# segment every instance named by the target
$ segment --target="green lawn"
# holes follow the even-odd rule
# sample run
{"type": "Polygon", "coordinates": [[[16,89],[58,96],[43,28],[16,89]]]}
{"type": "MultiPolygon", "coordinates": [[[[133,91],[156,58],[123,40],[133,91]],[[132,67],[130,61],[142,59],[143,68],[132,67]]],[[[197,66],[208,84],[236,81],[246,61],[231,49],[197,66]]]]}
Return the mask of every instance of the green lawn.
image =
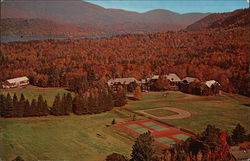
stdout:
{"type": "Polygon", "coordinates": [[[142,99],[140,100],[145,101],[145,100],[150,101],[148,100],[162,99],[167,100],[176,98],[180,98],[184,97],[184,94],[180,92],[175,93],[159,92],[151,92],[147,93],[144,93],[144,95],[142,99]]]}
{"type": "Polygon", "coordinates": [[[62,94],[70,92],[64,89],[50,88],[41,88],[37,89],[38,87],[33,86],[29,86],[26,88],[19,88],[7,89],[5,90],[1,89],[0,93],[7,95],[7,93],[10,93],[11,96],[13,96],[15,92],[19,99],[22,92],[27,100],[28,99],[30,102],[30,104],[33,98],[37,99],[40,93],[45,99],[46,99],[49,106],[52,106],[54,99],[57,94],[64,95],[62,94]]]}
{"type": "MultiPolygon", "coordinates": [[[[177,126],[193,130],[195,132],[203,131],[207,124],[213,124],[222,129],[230,131],[234,128],[237,123],[240,123],[249,131],[248,127],[249,123],[249,113],[250,107],[243,104],[250,104],[247,98],[242,96],[225,94],[224,96],[196,96],[192,97],[188,96],[188,99],[185,99],[185,94],[177,99],[162,99],[162,97],[157,98],[155,93],[149,93],[145,95],[144,100],[130,102],[127,108],[134,110],[152,109],[162,107],[176,107],[190,112],[192,116],[188,118],[175,120],[164,120],[165,122],[173,124],[177,126]]],[[[169,93],[169,98],[171,94],[177,95],[174,93],[169,93]]],[[[161,96],[161,93],[156,94],[161,96]]],[[[176,93],[179,94],[179,92],[176,93]]]]}
{"type": "MultiPolygon", "coordinates": [[[[76,161],[80,160],[87,161],[101,161],[109,154],[116,152],[125,155],[129,157],[134,140],[136,137],[130,132],[115,126],[107,127],[105,125],[110,124],[114,117],[117,123],[122,122],[132,121],[134,114],[122,109],[117,109],[112,111],[100,114],[80,116],[50,117],[40,118],[0,119],[0,158],[3,160],[12,160],[18,155],[22,157],[26,160],[65,160],[76,161]]],[[[144,109],[150,109],[167,106],[180,108],[191,112],[192,116],[189,118],[177,120],[163,120],[169,123],[174,124],[181,127],[190,129],[196,132],[204,129],[207,124],[214,124],[218,127],[230,131],[237,123],[241,123],[246,129],[249,124],[248,118],[249,112],[249,106],[243,105],[248,103],[245,97],[231,96],[227,95],[223,96],[207,97],[196,97],[188,99],[186,95],[179,92],[175,93],[171,93],[166,97],[160,93],[147,93],[143,99],[139,101],[130,101],[126,107],[133,110],[144,109]]],[[[62,93],[68,91],[61,89],[47,89],[44,94],[44,97],[53,97],[60,91],[62,93]]],[[[33,97],[33,94],[28,95],[27,93],[38,93],[44,91],[27,89],[23,91],[27,97],[33,97]]],[[[145,117],[140,116],[136,116],[136,119],[145,119],[145,117]]],[[[168,140],[163,140],[162,141],[169,143],[168,140]]]]}
{"type": "MultiPolygon", "coordinates": [[[[11,160],[19,155],[26,160],[67,160],[74,161],[78,160],[87,161],[98,161],[104,160],[107,155],[115,152],[130,156],[131,148],[133,144],[133,140],[127,140],[118,136],[114,131],[113,133],[115,127],[107,127],[104,125],[110,124],[114,117],[117,122],[126,121],[127,120],[120,117],[113,111],[100,114],[83,116],[75,116],[57,117],[42,119],[28,119],[0,120],[0,146],[1,144],[0,157],[3,160],[11,160]]],[[[126,137],[129,134],[125,134],[126,137]]]]}

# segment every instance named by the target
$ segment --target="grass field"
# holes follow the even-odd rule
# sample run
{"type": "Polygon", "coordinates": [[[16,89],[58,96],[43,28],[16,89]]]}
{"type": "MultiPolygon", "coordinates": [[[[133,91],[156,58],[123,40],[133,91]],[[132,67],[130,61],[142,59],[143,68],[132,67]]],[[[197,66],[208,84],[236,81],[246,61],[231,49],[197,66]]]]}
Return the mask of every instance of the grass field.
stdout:
{"type": "Polygon", "coordinates": [[[6,95],[8,94],[6,93],[10,93],[11,96],[13,96],[15,92],[19,99],[22,92],[27,100],[28,99],[31,102],[33,98],[37,99],[40,93],[45,99],[46,99],[49,106],[52,106],[54,99],[57,94],[60,94],[61,96],[65,93],[66,93],[70,92],[64,89],[58,88],[40,88],[33,86],[29,86],[26,88],[22,88],[4,89],[5,90],[1,89],[0,92],[6,95]]]}
{"type": "MultiPolygon", "coordinates": [[[[143,101],[147,101],[162,100],[168,100],[178,98],[183,98],[185,95],[182,93],[176,93],[168,92],[170,93],[164,92],[150,92],[148,93],[144,93],[144,95],[142,99],[140,100],[143,101]]],[[[131,102],[133,102],[132,100],[131,102]]]]}
{"type": "MultiPolygon", "coordinates": [[[[119,132],[126,137],[122,137],[115,132],[114,127],[107,127],[104,125],[110,124],[114,117],[117,122],[126,121],[128,120],[120,117],[116,112],[112,111],[100,114],[83,116],[77,116],[55,117],[51,118],[49,117],[41,119],[24,119],[4,120],[0,120],[0,146],[1,144],[0,157],[3,160],[11,160],[19,155],[26,160],[37,160],[39,159],[44,160],[48,159],[49,160],[96,161],[104,160],[107,155],[116,152],[129,156],[134,141],[126,139],[128,135],[123,133],[120,128],[119,132]]],[[[124,117],[131,115],[123,111],[122,111],[124,117]]]]}
{"type": "Polygon", "coordinates": [[[179,114],[178,113],[164,109],[154,109],[156,110],[151,110],[145,111],[145,112],[155,116],[157,117],[161,117],[173,115],[179,114]]]}
{"type": "Polygon", "coordinates": [[[173,120],[164,120],[165,122],[173,124],[177,126],[190,129],[196,132],[203,131],[207,124],[213,124],[222,129],[230,131],[234,128],[237,123],[241,123],[249,132],[248,126],[250,122],[249,117],[249,112],[250,108],[245,104],[249,104],[248,98],[242,96],[224,93],[223,95],[213,96],[197,96],[187,95],[180,92],[173,93],[169,93],[165,99],[163,98],[163,94],[159,92],[160,93],[149,93],[145,94],[143,99],[139,101],[130,101],[126,107],[132,110],[137,110],[152,109],[162,107],[175,107],[191,112],[191,117],[183,119],[173,120]],[[156,98],[158,94],[159,98],[156,98]]]}
{"type": "MultiPolygon", "coordinates": [[[[53,117],[51,116],[43,118],[0,119],[0,143],[1,147],[0,154],[0,159],[5,160],[11,160],[19,155],[26,160],[68,160],[73,161],[77,160],[90,161],[101,161],[109,154],[116,152],[129,156],[136,136],[130,132],[121,128],[115,126],[107,127],[105,125],[110,124],[114,117],[117,123],[132,121],[134,114],[120,108],[112,111],[100,114],[93,115],[77,116],[53,117]]],[[[230,131],[237,123],[241,123],[246,129],[249,124],[248,116],[249,114],[249,102],[247,98],[242,96],[225,94],[222,96],[216,96],[206,97],[192,96],[177,92],[170,93],[166,96],[162,92],[146,93],[144,97],[141,101],[129,101],[129,104],[125,107],[133,110],[150,109],[167,106],[180,108],[191,112],[192,116],[188,118],[177,120],[163,120],[167,122],[181,127],[190,129],[196,132],[204,129],[207,124],[214,124],[218,127],[230,131]]],[[[47,99],[51,99],[50,104],[57,93],[63,93],[68,91],[61,89],[36,89],[31,87],[19,91],[11,90],[7,92],[17,93],[22,91],[27,98],[37,97],[39,92],[47,99]]],[[[140,116],[135,117],[139,120],[148,118],[140,116]]],[[[171,140],[163,140],[167,144],[171,144],[171,140]]],[[[175,136],[181,139],[186,139],[182,136],[175,136]]],[[[154,125],[148,125],[154,127],[154,125]]]]}

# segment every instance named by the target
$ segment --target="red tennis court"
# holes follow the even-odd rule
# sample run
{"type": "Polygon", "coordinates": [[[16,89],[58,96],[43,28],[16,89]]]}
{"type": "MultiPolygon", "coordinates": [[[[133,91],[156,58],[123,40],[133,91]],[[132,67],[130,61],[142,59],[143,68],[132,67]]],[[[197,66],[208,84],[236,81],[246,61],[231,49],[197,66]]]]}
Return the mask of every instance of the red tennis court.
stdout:
{"type": "Polygon", "coordinates": [[[184,141],[188,138],[192,136],[191,134],[181,131],[178,129],[174,127],[171,127],[156,121],[152,120],[139,120],[141,121],[136,121],[124,123],[116,124],[119,126],[123,128],[139,135],[148,131],[150,131],[152,135],[155,139],[155,142],[160,145],[167,148],[171,147],[173,144],[184,141]]]}

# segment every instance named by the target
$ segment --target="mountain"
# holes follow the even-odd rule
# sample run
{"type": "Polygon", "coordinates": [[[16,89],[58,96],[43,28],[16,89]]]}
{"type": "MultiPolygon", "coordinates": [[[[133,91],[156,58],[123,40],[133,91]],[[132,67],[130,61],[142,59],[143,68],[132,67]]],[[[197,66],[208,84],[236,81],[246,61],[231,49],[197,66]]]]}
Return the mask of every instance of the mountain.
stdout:
{"type": "Polygon", "coordinates": [[[83,35],[81,36],[92,34],[92,35],[99,34],[94,29],[87,27],[79,27],[74,25],[68,24],[62,24],[55,22],[47,20],[41,19],[32,19],[12,18],[4,18],[6,19],[1,19],[1,35],[12,35],[33,36],[74,36],[83,35]]]}
{"type": "Polygon", "coordinates": [[[216,28],[226,28],[239,27],[237,26],[243,27],[247,27],[249,24],[249,10],[247,9],[242,9],[238,10],[233,11],[235,12],[220,13],[216,13],[209,15],[206,17],[188,26],[188,27],[185,29],[190,31],[193,30],[198,30],[216,28]]]}
{"type": "Polygon", "coordinates": [[[80,0],[69,1],[61,0],[37,0],[21,1],[10,0],[1,2],[1,18],[6,18],[39,19],[53,21],[56,23],[65,24],[69,24],[81,27],[94,28],[97,33],[105,31],[107,33],[124,33],[147,32],[157,32],[162,31],[177,30],[182,29],[208,15],[208,13],[200,13],[180,14],[166,10],[159,9],[150,11],[143,13],[132,12],[119,9],[106,9],[102,7],[80,0]]]}

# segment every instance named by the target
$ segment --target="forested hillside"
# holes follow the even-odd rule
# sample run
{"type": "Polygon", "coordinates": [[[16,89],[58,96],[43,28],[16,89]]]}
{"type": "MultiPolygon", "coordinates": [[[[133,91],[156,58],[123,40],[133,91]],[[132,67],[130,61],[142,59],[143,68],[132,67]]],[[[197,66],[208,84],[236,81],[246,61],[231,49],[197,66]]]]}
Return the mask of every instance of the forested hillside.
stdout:
{"type": "Polygon", "coordinates": [[[249,9],[240,9],[233,12],[220,13],[216,13],[209,15],[202,19],[190,25],[185,29],[187,30],[198,30],[216,28],[227,28],[240,27],[238,26],[245,27],[249,27],[249,9]]]}
{"type": "Polygon", "coordinates": [[[33,84],[41,86],[67,86],[72,82],[75,77],[83,76],[90,81],[100,81],[105,82],[112,77],[126,77],[133,76],[139,79],[144,78],[151,74],[164,74],[172,72],[177,74],[182,78],[186,76],[191,76],[199,78],[201,80],[207,80],[214,79],[221,83],[223,90],[247,95],[247,81],[249,78],[248,70],[249,64],[248,44],[249,40],[249,33],[248,28],[237,27],[227,30],[221,29],[215,29],[203,31],[177,32],[172,32],[143,35],[127,35],[108,38],[96,39],[68,40],[52,40],[8,43],[1,45],[1,54],[0,58],[1,66],[0,74],[2,80],[19,76],[28,76],[33,84]]]}
{"type": "Polygon", "coordinates": [[[77,36],[82,35],[80,36],[90,35],[101,34],[101,32],[97,32],[94,28],[86,27],[80,27],[76,25],[70,24],[63,24],[48,20],[35,18],[33,19],[11,18],[7,18],[5,19],[1,19],[1,25],[0,23],[1,29],[1,35],[10,35],[31,36],[77,36]]]}

